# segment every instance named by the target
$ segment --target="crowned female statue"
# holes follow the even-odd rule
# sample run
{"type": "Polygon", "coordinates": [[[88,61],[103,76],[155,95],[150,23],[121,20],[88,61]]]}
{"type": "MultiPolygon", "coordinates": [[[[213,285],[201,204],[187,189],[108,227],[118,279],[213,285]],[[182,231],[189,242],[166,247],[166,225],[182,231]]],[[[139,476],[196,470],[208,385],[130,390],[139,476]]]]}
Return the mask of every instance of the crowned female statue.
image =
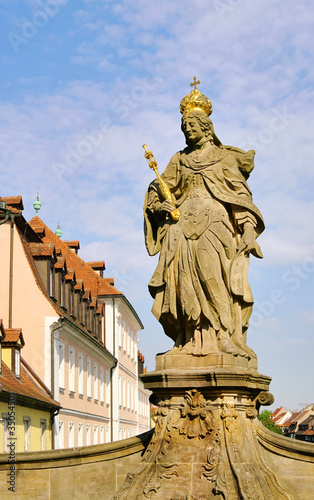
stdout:
{"type": "Polygon", "coordinates": [[[263,217],[252,201],[252,194],[246,181],[254,167],[254,150],[246,152],[240,149],[222,145],[215,133],[210,116],[212,109],[211,101],[196,88],[197,81],[194,77],[194,89],[181,100],[182,128],[187,146],[173,156],[161,177],[169,188],[172,196],[172,202],[163,198],[158,179],[151,183],[145,196],[145,234],[147,250],[151,256],[160,253],[158,265],[149,284],[149,290],[154,299],[153,312],[162,325],[166,334],[175,341],[174,351],[199,356],[215,353],[225,353],[237,356],[255,357],[254,353],[246,344],[246,333],[253,303],[252,293],[247,279],[249,254],[262,258],[262,253],[255,239],[264,229],[263,217]],[[180,210],[180,217],[177,221],[169,216],[174,209],[180,210]]]}

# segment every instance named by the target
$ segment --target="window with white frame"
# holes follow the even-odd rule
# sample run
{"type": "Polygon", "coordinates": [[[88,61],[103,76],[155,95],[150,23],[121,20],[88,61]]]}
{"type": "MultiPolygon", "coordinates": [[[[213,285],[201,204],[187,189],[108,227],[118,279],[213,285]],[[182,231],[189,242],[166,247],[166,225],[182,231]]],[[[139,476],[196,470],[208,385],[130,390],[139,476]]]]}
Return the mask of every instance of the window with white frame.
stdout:
{"type": "Polygon", "coordinates": [[[87,424],[86,427],[86,444],[88,447],[91,443],[91,428],[90,424],[87,424]]]}
{"type": "Polygon", "coordinates": [[[78,425],[78,446],[83,446],[83,425],[84,424],[80,423],[78,425]]]}
{"type": "Polygon", "coordinates": [[[134,359],[134,335],[132,330],[130,334],[131,348],[131,358],[134,359]]]}
{"type": "Polygon", "coordinates": [[[109,442],[110,442],[110,441],[109,426],[106,426],[106,443],[109,442]]]}
{"type": "Polygon", "coordinates": [[[122,428],[119,428],[119,440],[123,439],[122,438],[122,428]]]}
{"type": "Polygon", "coordinates": [[[54,297],[54,275],[52,266],[50,266],[49,271],[49,293],[50,297],[54,297]]]}
{"type": "Polygon", "coordinates": [[[131,411],[134,411],[134,385],[132,381],[131,386],[131,411]]]}
{"type": "Polygon", "coordinates": [[[78,378],[78,391],[80,395],[83,395],[84,393],[84,369],[83,371],[84,358],[83,353],[79,353],[78,360],[78,367],[79,371],[78,378]]]}
{"type": "Polygon", "coordinates": [[[100,386],[100,393],[99,398],[101,403],[103,403],[105,401],[104,390],[104,369],[101,365],[100,370],[99,376],[100,386]]]}
{"type": "Polygon", "coordinates": [[[69,442],[69,447],[72,448],[74,447],[74,424],[73,422],[69,422],[69,438],[68,436],[69,442]]]}
{"type": "Polygon", "coordinates": [[[127,379],[123,378],[123,392],[122,396],[123,400],[123,406],[125,409],[126,405],[126,380],[127,379]]]}
{"type": "Polygon", "coordinates": [[[20,351],[19,349],[15,349],[15,373],[16,377],[20,377],[20,351]]]}
{"type": "Polygon", "coordinates": [[[119,375],[119,405],[121,408],[122,404],[122,382],[121,375],[119,375]]]}
{"type": "Polygon", "coordinates": [[[23,417],[24,433],[24,451],[30,451],[31,447],[31,419],[29,416],[25,416],[23,417]]]}
{"type": "Polygon", "coordinates": [[[71,392],[75,392],[75,349],[73,346],[69,346],[69,391],[71,392]]]}
{"type": "Polygon", "coordinates": [[[64,374],[65,370],[65,361],[64,356],[65,350],[64,341],[59,339],[58,344],[58,351],[59,371],[59,387],[62,389],[66,388],[65,387],[65,378],[64,374]]]}
{"type": "Polygon", "coordinates": [[[126,439],[126,428],[123,428],[123,439],[126,439]]]}
{"type": "Polygon", "coordinates": [[[131,344],[130,329],[128,325],[127,330],[127,353],[130,357],[131,353],[131,344]]]}
{"type": "Polygon", "coordinates": [[[126,324],[124,320],[123,323],[123,350],[126,351],[126,324]]]}
{"type": "Polygon", "coordinates": [[[87,358],[87,397],[90,398],[91,398],[91,360],[88,356],[87,358]]]}
{"type": "Polygon", "coordinates": [[[130,409],[130,383],[128,379],[127,384],[127,407],[129,411],[130,409]]]}
{"type": "Polygon", "coordinates": [[[133,357],[135,364],[137,361],[137,336],[138,335],[134,334],[133,351],[134,349],[133,353],[133,357]]]}
{"type": "Polygon", "coordinates": [[[94,364],[94,400],[98,400],[98,366],[96,362],[94,364]]]}
{"type": "Polygon", "coordinates": [[[46,431],[47,427],[47,423],[46,419],[40,419],[40,423],[41,441],[41,450],[46,450],[47,448],[47,442],[46,436],[47,432],[46,431]]]}
{"type": "Polygon", "coordinates": [[[64,448],[64,425],[63,421],[59,421],[58,432],[58,437],[59,447],[60,449],[64,448]]]}
{"type": "MultiPolygon", "coordinates": [[[[110,405],[110,371],[108,370],[106,370],[106,404],[109,405],[110,405]]],[[[121,400],[122,399],[119,399],[119,405],[121,400]]]]}
{"type": "Polygon", "coordinates": [[[94,433],[93,444],[96,445],[98,444],[98,426],[96,423],[94,426],[94,433]]]}
{"type": "Polygon", "coordinates": [[[104,427],[102,424],[100,427],[100,444],[103,444],[105,442],[104,427]]]}

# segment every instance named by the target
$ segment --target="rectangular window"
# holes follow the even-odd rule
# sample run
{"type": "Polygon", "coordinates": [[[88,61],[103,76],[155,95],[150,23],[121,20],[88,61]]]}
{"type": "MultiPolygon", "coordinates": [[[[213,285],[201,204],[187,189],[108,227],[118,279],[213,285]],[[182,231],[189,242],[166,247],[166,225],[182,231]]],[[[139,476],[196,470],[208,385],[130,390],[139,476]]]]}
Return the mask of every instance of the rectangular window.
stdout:
{"type": "Polygon", "coordinates": [[[15,349],[15,373],[16,377],[20,377],[20,351],[19,349],[15,349]]]}
{"type": "MultiPolygon", "coordinates": [[[[108,370],[106,370],[106,404],[109,405],[110,405],[110,397],[111,399],[110,390],[110,371],[108,370]]],[[[122,399],[119,399],[119,403],[121,400],[122,399]]]]}
{"type": "Polygon", "coordinates": [[[122,404],[122,382],[121,375],[119,375],[119,405],[121,408],[122,404]]]}
{"type": "Polygon", "coordinates": [[[106,426],[106,443],[109,442],[110,442],[110,441],[109,426],[106,426]]]}
{"type": "Polygon", "coordinates": [[[62,421],[59,421],[58,434],[59,448],[62,449],[64,448],[64,426],[62,421]]]}
{"type": "Polygon", "coordinates": [[[84,373],[83,369],[84,357],[82,353],[79,353],[78,362],[79,366],[78,367],[79,371],[78,378],[78,391],[80,395],[83,395],[84,393],[84,373]]]}
{"type": "Polygon", "coordinates": [[[127,379],[123,378],[123,396],[122,394],[123,400],[123,406],[125,409],[126,405],[126,380],[127,379]]]}
{"type": "Polygon", "coordinates": [[[90,424],[87,424],[86,427],[86,444],[88,447],[91,443],[91,433],[90,424]]]}
{"type": "Polygon", "coordinates": [[[65,282],[64,277],[61,278],[60,287],[60,303],[62,307],[65,307],[65,282]]]}
{"type": "Polygon", "coordinates": [[[69,447],[72,448],[74,447],[74,424],[75,423],[71,422],[69,424],[69,447]]]}
{"type": "Polygon", "coordinates": [[[130,357],[131,351],[131,344],[130,329],[131,328],[127,327],[127,353],[130,357]]]}
{"type": "Polygon", "coordinates": [[[40,419],[40,423],[41,439],[41,450],[46,450],[47,448],[46,438],[46,434],[47,424],[46,419],[40,419]]]}
{"type": "Polygon", "coordinates": [[[64,342],[61,340],[60,339],[58,343],[58,347],[59,375],[59,387],[63,389],[64,389],[65,384],[64,379],[64,369],[65,365],[64,356],[64,350],[65,350],[64,346],[64,342]]]}
{"type": "Polygon", "coordinates": [[[100,367],[100,400],[103,404],[104,400],[104,368],[102,367],[100,367]]]}
{"type": "Polygon", "coordinates": [[[8,415],[7,413],[3,413],[2,415],[3,423],[3,452],[5,452],[9,451],[8,448],[8,436],[9,438],[8,431],[8,415]]]}
{"type": "Polygon", "coordinates": [[[90,398],[91,398],[91,362],[90,358],[87,357],[87,397],[90,398]]]}
{"type": "Polygon", "coordinates": [[[132,381],[131,386],[131,411],[134,411],[134,385],[132,381]]]}
{"type": "Polygon", "coordinates": [[[130,383],[128,379],[127,384],[127,407],[129,411],[130,408],[130,383]]]}
{"type": "Polygon", "coordinates": [[[98,400],[98,366],[96,362],[94,364],[94,400],[98,400]]]}
{"type": "Polygon", "coordinates": [[[134,359],[134,335],[132,331],[131,332],[130,336],[131,342],[131,358],[134,359]]]}
{"type": "Polygon", "coordinates": [[[96,423],[94,426],[94,436],[93,440],[94,438],[93,444],[96,445],[98,444],[98,426],[96,423]]]}
{"type": "Polygon", "coordinates": [[[123,323],[123,350],[126,351],[126,324],[124,320],[123,323]]]}
{"type": "Polygon", "coordinates": [[[83,425],[84,424],[80,423],[78,425],[78,446],[83,446],[83,425]]]}
{"type": "Polygon", "coordinates": [[[134,337],[133,348],[133,358],[136,364],[137,356],[137,338],[135,333],[134,337]]]}
{"type": "Polygon", "coordinates": [[[75,348],[72,346],[70,346],[69,349],[69,391],[71,392],[75,392],[75,348]]]}
{"type": "Polygon", "coordinates": [[[49,272],[49,293],[50,297],[54,297],[54,276],[53,269],[50,265],[49,272]]]}
{"type": "Polygon", "coordinates": [[[103,444],[105,441],[104,430],[104,426],[100,426],[100,444],[103,444]]]}
{"type": "Polygon", "coordinates": [[[25,417],[24,415],[23,419],[24,431],[24,451],[30,451],[31,447],[30,432],[31,434],[31,418],[29,417],[25,417]]]}

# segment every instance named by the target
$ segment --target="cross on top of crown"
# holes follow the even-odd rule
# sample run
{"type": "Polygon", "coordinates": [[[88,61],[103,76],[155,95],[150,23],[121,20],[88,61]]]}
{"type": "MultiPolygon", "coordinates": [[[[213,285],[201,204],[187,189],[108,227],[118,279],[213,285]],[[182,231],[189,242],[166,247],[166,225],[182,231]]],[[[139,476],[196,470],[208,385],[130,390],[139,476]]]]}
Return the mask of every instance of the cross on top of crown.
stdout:
{"type": "Polygon", "coordinates": [[[194,91],[198,90],[197,87],[198,83],[199,85],[200,83],[199,79],[198,82],[195,76],[194,77],[193,81],[190,85],[192,88],[194,85],[194,91]]]}

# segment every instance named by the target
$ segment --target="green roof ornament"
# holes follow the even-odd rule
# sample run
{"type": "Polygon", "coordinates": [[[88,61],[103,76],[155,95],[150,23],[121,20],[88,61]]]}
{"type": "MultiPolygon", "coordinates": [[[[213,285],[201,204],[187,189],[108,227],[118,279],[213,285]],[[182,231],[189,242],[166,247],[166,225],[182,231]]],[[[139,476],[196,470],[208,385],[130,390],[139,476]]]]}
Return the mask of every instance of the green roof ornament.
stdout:
{"type": "Polygon", "coordinates": [[[62,231],[59,222],[55,232],[56,236],[58,236],[60,239],[62,235],[62,231]]]}
{"type": "Polygon", "coordinates": [[[34,208],[36,212],[36,216],[37,216],[39,211],[41,207],[41,202],[39,201],[39,197],[38,192],[35,200],[33,204],[33,208],[34,208]]]}

